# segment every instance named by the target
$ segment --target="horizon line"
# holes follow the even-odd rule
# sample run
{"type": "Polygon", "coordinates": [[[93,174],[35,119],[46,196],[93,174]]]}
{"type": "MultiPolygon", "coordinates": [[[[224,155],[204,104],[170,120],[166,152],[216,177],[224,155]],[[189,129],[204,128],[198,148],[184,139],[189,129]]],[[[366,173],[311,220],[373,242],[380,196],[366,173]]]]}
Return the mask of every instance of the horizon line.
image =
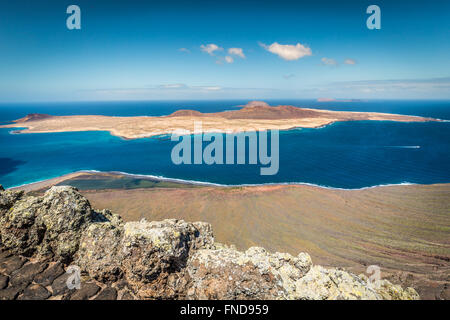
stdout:
{"type": "Polygon", "coordinates": [[[329,104],[335,102],[344,102],[348,103],[378,101],[450,101],[450,98],[331,98],[334,100],[326,101],[319,101],[317,100],[325,97],[319,97],[317,98],[234,98],[227,98],[205,99],[200,98],[196,99],[127,99],[105,100],[39,100],[9,101],[0,101],[0,105],[9,104],[23,104],[46,103],[93,103],[126,102],[175,102],[190,101],[194,102],[209,101],[280,101],[286,100],[297,101],[313,101],[325,104],[329,104]]]}

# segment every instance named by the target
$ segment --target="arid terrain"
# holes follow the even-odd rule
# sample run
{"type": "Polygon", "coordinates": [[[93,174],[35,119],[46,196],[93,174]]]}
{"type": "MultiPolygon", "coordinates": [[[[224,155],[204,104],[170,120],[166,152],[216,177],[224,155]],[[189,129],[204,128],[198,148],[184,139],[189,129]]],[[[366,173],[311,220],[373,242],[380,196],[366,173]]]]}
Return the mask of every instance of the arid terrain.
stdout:
{"type": "Polygon", "coordinates": [[[108,210],[97,211],[76,188],[69,186],[54,186],[39,196],[13,190],[5,190],[0,186],[0,300],[170,300],[174,299],[191,300],[417,300],[421,298],[414,288],[404,286],[379,278],[374,282],[364,274],[357,275],[339,268],[327,268],[313,262],[307,251],[294,255],[278,252],[270,252],[261,247],[252,247],[244,251],[216,242],[211,224],[199,221],[192,222],[176,219],[165,219],[161,221],[124,221],[120,216],[108,210]],[[80,280],[73,274],[75,269],[80,271],[80,280]]]}
{"type": "Polygon", "coordinates": [[[150,221],[172,218],[211,223],[217,241],[236,246],[240,251],[252,246],[262,246],[269,250],[296,254],[301,251],[308,252],[316,263],[327,266],[340,266],[356,273],[364,272],[369,265],[381,266],[382,277],[416,288],[424,299],[449,298],[450,267],[450,184],[385,186],[358,190],[341,190],[302,185],[292,185],[241,187],[217,187],[186,185],[167,182],[147,181],[114,174],[98,173],[79,173],[64,180],[59,179],[47,184],[28,185],[26,190],[40,193],[52,184],[77,186],[96,209],[108,208],[119,214],[128,222],[145,218],[150,221]]]}
{"type": "Polygon", "coordinates": [[[273,129],[284,130],[301,127],[306,128],[320,127],[338,121],[371,120],[379,120],[411,122],[438,121],[435,119],[411,116],[369,112],[355,112],[333,111],[293,107],[294,106],[278,106],[274,107],[263,104],[259,105],[249,104],[238,110],[220,112],[216,113],[203,113],[191,110],[179,110],[168,116],[152,117],[148,116],[130,117],[117,117],[94,115],[55,116],[40,114],[32,114],[17,120],[12,124],[2,125],[0,128],[28,128],[17,132],[31,133],[87,131],[108,131],[113,135],[128,139],[133,139],[173,133],[177,129],[196,133],[205,132],[236,132],[269,130],[273,129]],[[201,128],[194,128],[194,122],[201,122],[201,128]]]}

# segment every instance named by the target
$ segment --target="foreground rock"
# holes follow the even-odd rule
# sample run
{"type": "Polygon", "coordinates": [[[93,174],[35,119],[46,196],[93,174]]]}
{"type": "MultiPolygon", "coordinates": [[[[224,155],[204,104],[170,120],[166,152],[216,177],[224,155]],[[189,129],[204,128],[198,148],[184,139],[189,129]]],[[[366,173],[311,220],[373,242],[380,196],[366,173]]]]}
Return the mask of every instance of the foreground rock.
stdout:
{"type": "Polygon", "coordinates": [[[41,197],[28,196],[18,192],[0,190],[0,295],[0,299],[198,299],[419,299],[418,293],[412,288],[403,289],[384,279],[374,286],[363,276],[359,277],[343,270],[325,268],[313,265],[308,253],[301,253],[295,257],[285,253],[269,253],[264,248],[253,247],[244,252],[214,242],[210,224],[200,222],[190,223],[181,220],[145,221],[124,223],[120,217],[106,210],[99,212],[92,209],[88,201],[73,187],[53,187],[41,197]],[[64,272],[69,265],[78,266],[82,272],[80,289],[69,289],[66,283],[70,275],[64,272]]]}

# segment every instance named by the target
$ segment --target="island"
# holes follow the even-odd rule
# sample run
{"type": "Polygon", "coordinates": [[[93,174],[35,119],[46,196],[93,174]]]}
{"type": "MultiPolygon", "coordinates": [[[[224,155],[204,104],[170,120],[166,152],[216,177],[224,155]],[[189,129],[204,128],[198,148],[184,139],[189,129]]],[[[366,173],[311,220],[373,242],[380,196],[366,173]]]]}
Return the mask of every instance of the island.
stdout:
{"type": "Polygon", "coordinates": [[[201,133],[194,130],[194,122],[201,122],[201,132],[229,132],[233,133],[246,131],[281,130],[287,130],[297,128],[316,128],[340,121],[354,121],[369,120],[411,122],[441,121],[437,119],[416,116],[369,112],[359,112],[335,111],[297,107],[288,105],[270,106],[263,102],[252,102],[239,109],[213,113],[204,113],[193,110],[179,110],[167,116],[139,116],[125,117],[94,115],[55,116],[42,114],[30,114],[23,118],[16,120],[11,124],[1,125],[0,128],[27,128],[14,133],[38,133],[61,132],[90,131],[108,131],[113,135],[128,139],[133,139],[149,137],[167,134],[171,134],[176,130],[183,130],[195,133],[201,133]]]}

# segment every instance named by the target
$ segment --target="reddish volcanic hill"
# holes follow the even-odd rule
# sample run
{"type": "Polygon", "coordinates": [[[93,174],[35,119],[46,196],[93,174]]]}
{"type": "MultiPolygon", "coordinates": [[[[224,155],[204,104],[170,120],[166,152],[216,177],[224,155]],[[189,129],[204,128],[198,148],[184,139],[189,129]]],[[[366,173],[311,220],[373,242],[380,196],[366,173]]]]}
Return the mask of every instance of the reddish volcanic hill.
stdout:
{"type": "Polygon", "coordinates": [[[204,114],[198,111],[194,110],[178,110],[167,116],[170,117],[175,117],[188,116],[197,117],[202,116],[206,116],[209,114],[204,114]]]}
{"type": "Polygon", "coordinates": [[[227,111],[216,114],[225,117],[223,118],[232,119],[294,119],[311,117],[320,117],[321,113],[313,110],[305,109],[300,108],[292,106],[247,106],[239,110],[233,111],[227,111]]]}
{"type": "Polygon", "coordinates": [[[39,120],[46,119],[53,117],[53,116],[47,114],[31,113],[33,114],[28,114],[28,115],[22,118],[15,120],[13,121],[15,122],[19,122],[17,123],[24,122],[39,120]]]}
{"type": "Polygon", "coordinates": [[[210,113],[202,113],[198,111],[190,110],[179,110],[168,116],[171,117],[187,116],[204,117],[220,117],[228,119],[268,119],[272,120],[281,119],[294,119],[311,117],[319,117],[323,116],[323,113],[308,109],[304,109],[292,106],[279,106],[257,105],[248,105],[238,110],[210,113]]]}

